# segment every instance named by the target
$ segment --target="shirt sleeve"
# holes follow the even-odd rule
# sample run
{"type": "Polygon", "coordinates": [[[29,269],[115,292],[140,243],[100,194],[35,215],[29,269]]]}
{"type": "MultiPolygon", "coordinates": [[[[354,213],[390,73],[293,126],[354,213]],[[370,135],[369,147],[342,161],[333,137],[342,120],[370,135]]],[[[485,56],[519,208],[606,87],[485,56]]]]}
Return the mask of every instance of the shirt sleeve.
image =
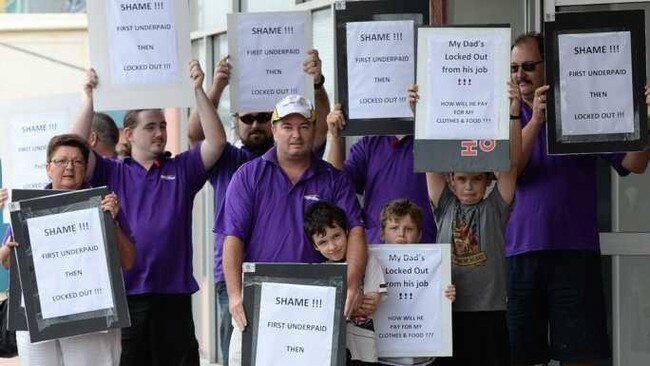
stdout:
{"type": "Polygon", "coordinates": [[[444,214],[454,201],[455,196],[450,189],[448,185],[445,186],[438,201],[438,205],[436,207],[431,201],[431,205],[433,210],[434,219],[439,223],[444,214]]]}
{"type": "Polygon", "coordinates": [[[506,225],[515,202],[514,199],[512,204],[508,205],[503,198],[499,192],[497,187],[495,186],[493,190],[489,194],[486,200],[487,205],[490,206],[490,212],[496,212],[499,216],[499,221],[502,225],[506,225]]]}
{"type": "Polygon", "coordinates": [[[177,162],[179,167],[184,173],[188,191],[192,195],[196,194],[204,185],[207,180],[207,172],[205,169],[201,156],[201,148],[202,142],[191,148],[191,149],[180,154],[174,158],[177,162]]]}
{"type": "Polygon", "coordinates": [[[245,165],[235,173],[227,188],[223,209],[218,213],[214,232],[226,236],[236,236],[245,243],[249,240],[251,232],[253,219],[254,193],[248,181],[255,182],[254,177],[246,167],[250,167],[249,165],[245,165]]]}
{"type": "Polygon", "coordinates": [[[367,262],[365,275],[364,280],[364,293],[368,293],[375,292],[380,293],[382,302],[387,294],[387,286],[384,275],[383,270],[380,264],[376,258],[370,253],[369,253],[367,262]]]}
{"type": "Polygon", "coordinates": [[[95,152],[91,150],[91,153],[95,154],[96,161],[93,173],[88,183],[93,187],[109,186],[110,187],[114,185],[110,182],[115,173],[116,162],[112,160],[104,158],[95,152]]]}
{"type": "Polygon", "coordinates": [[[358,226],[365,227],[362,217],[362,212],[356,195],[352,184],[348,175],[332,168],[336,176],[334,186],[336,190],[336,194],[334,198],[335,202],[332,202],[344,210],[347,216],[348,224],[348,228],[352,228],[358,226]]]}
{"type": "Polygon", "coordinates": [[[609,154],[600,154],[599,157],[605,160],[607,160],[620,176],[626,176],[630,174],[630,171],[623,167],[622,163],[626,155],[625,153],[611,153],[609,154]]]}
{"type": "Polygon", "coordinates": [[[349,176],[357,193],[362,194],[364,190],[366,175],[367,177],[367,138],[363,138],[351,146],[350,151],[344,163],[344,170],[349,176]]]}

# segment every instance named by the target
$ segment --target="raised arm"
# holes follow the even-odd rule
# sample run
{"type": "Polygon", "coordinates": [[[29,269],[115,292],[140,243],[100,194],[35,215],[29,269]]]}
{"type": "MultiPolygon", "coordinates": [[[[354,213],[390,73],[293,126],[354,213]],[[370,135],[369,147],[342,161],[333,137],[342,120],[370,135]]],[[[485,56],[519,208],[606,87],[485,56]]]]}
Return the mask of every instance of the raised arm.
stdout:
{"type": "MultiPolygon", "coordinates": [[[[98,83],[98,77],[94,69],[91,68],[86,71],[86,79],[83,86],[83,97],[81,110],[77,116],[70,125],[69,132],[77,135],[87,141],[90,136],[92,126],[92,122],[94,114],[93,97],[93,92],[98,83]]],[[[93,176],[96,161],[95,154],[90,153],[88,163],[86,169],[86,180],[93,176]]]]}
{"type": "Polygon", "coordinates": [[[328,137],[329,143],[329,151],[326,160],[339,170],[344,170],[345,150],[345,143],[344,139],[341,135],[340,132],[344,127],[346,123],[343,113],[341,105],[337,103],[332,111],[327,116],[328,137]]]}
{"type": "MultiPolygon", "coordinates": [[[[224,90],[229,83],[231,72],[231,66],[229,62],[229,56],[226,56],[219,61],[215,70],[213,78],[213,82],[206,94],[212,105],[217,109],[224,90]]],[[[198,112],[195,108],[191,113],[188,122],[188,138],[189,142],[192,147],[205,139],[198,112]]]]}
{"type": "Polygon", "coordinates": [[[426,176],[428,195],[431,202],[434,206],[438,205],[440,198],[447,184],[446,173],[434,172],[427,172],[426,176]]]}
{"type": "Polygon", "coordinates": [[[360,226],[355,226],[350,231],[348,238],[348,246],[346,254],[347,270],[347,293],[344,314],[347,319],[351,317],[353,313],[363,301],[363,292],[361,291],[367,260],[367,247],[364,228],[360,226]]]}
{"type": "Polygon", "coordinates": [[[507,171],[499,172],[494,172],[497,179],[497,188],[501,196],[506,203],[511,204],[514,197],[516,182],[520,167],[520,161],[522,153],[521,141],[522,141],[521,117],[519,117],[521,102],[519,89],[515,83],[508,81],[508,95],[510,102],[510,113],[511,117],[510,124],[510,167],[507,171]]]}
{"type": "MultiPolygon", "coordinates": [[[[533,110],[533,114],[530,120],[522,130],[522,138],[521,145],[522,152],[519,160],[518,161],[518,175],[522,172],[526,166],[529,160],[536,142],[536,139],[540,129],[543,125],[545,121],[546,93],[550,88],[547,84],[536,89],[534,95],[533,110]]],[[[518,116],[520,112],[519,110],[514,113],[511,109],[511,114],[518,116]]]]}
{"type": "Polygon", "coordinates": [[[222,124],[213,105],[205,93],[202,85],[204,78],[204,74],[197,60],[192,60],[189,65],[190,69],[190,74],[193,84],[198,114],[205,139],[201,146],[201,157],[205,169],[208,170],[215,164],[220,157],[226,144],[226,135],[222,124]]]}
{"type": "Polygon", "coordinates": [[[328,128],[326,120],[330,109],[329,98],[323,84],[324,80],[322,73],[322,63],[317,50],[312,49],[307,52],[307,55],[303,64],[303,70],[312,76],[313,81],[315,88],[314,93],[315,93],[316,127],[316,133],[314,141],[313,150],[316,151],[320,149],[326,141],[327,137],[328,128]]]}

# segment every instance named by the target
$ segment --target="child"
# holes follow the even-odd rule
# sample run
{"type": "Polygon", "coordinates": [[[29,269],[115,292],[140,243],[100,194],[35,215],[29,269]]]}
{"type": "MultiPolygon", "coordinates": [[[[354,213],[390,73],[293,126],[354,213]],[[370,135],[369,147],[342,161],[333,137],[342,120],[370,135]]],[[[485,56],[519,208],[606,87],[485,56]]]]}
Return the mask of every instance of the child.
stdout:
{"type": "MultiPolygon", "coordinates": [[[[347,323],[346,336],[346,347],[348,351],[347,365],[369,365],[377,362],[376,340],[372,318],[377,305],[386,292],[386,287],[381,266],[373,257],[368,257],[364,281],[364,297],[362,305],[357,309],[352,320],[347,323]]],[[[304,218],[304,230],[314,246],[329,262],[345,262],[348,235],[347,220],[345,212],[337,206],[326,202],[316,202],[307,209],[304,218]]]]}
{"type": "MultiPolygon", "coordinates": [[[[511,165],[509,171],[491,173],[487,172],[472,173],[464,172],[454,172],[449,174],[427,172],[428,191],[438,229],[438,243],[452,243],[452,280],[458,285],[459,291],[453,310],[453,335],[454,357],[436,360],[436,365],[493,366],[509,365],[509,348],[506,318],[506,267],[504,235],[513,204],[519,158],[521,154],[521,125],[516,119],[511,122],[511,165]],[[494,176],[497,186],[485,197],[486,190],[494,176]]],[[[409,100],[413,105],[417,100],[417,85],[409,87],[409,100]]],[[[511,84],[511,99],[514,94],[511,84]]]]}
{"type": "MultiPolygon", "coordinates": [[[[422,236],[422,212],[419,206],[407,199],[397,199],[386,204],[383,208],[380,215],[380,230],[381,239],[387,244],[412,244],[419,243],[422,236]]],[[[428,357],[401,357],[399,358],[380,358],[379,360],[381,365],[391,365],[395,366],[408,365],[430,365],[434,360],[434,358],[428,357]]],[[[451,301],[455,301],[456,290],[454,285],[450,284],[445,288],[444,296],[451,301]]]]}

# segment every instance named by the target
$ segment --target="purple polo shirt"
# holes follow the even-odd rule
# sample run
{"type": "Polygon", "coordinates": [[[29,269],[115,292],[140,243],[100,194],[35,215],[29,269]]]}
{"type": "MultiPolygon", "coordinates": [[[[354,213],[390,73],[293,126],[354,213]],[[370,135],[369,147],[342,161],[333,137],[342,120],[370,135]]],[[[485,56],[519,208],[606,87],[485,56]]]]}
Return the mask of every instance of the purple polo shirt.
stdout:
{"type": "Polygon", "coordinates": [[[294,186],[279,165],[275,146],[262,156],[243,165],[234,175],[228,187],[223,209],[218,214],[214,231],[225,236],[230,235],[238,237],[244,242],[245,250],[244,261],[257,262],[292,262],[315,263],[325,260],[313,247],[303,230],[303,216],[306,209],[316,201],[326,201],[337,205],[345,211],[348,217],[348,227],[363,226],[360,208],[353,187],[345,173],[336,169],[328,163],[314,156],[311,165],[294,186]]]}
{"type": "Polygon", "coordinates": [[[393,136],[366,136],[361,139],[351,146],[350,152],[344,164],[344,169],[350,176],[356,188],[356,192],[364,196],[363,211],[368,243],[382,243],[380,236],[380,213],[385,204],[395,199],[408,198],[421,208],[423,218],[421,243],[436,243],[436,226],[429,201],[425,173],[414,173],[413,162],[414,136],[406,136],[400,140],[393,136]]]}
{"type": "Polygon", "coordinates": [[[131,157],[120,160],[114,160],[97,157],[97,164],[90,183],[94,186],[106,185],[117,194],[121,202],[119,218],[129,224],[123,229],[128,236],[134,238],[137,252],[133,268],[124,271],[125,286],[128,295],[151,293],[176,294],[197,292],[198,286],[193,276],[192,261],[192,210],[194,197],[207,180],[200,153],[200,143],[197,146],[172,158],[161,158],[148,171],[131,157]]]}
{"type": "MultiPolygon", "coordinates": [[[[209,173],[209,181],[213,188],[214,192],[214,209],[215,215],[222,210],[227,188],[230,181],[236,170],[245,163],[259,156],[270,148],[272,144],[268,148],[257,151],[250,150],[245,146],[239,148],[227,143],[221,156],[209,173]]],[[[222,264],[223,242],[224,236],[216,232],[215,237],[214,273],[215,281],[224,281],[222,264]]]]}
{"type": "MultiPolygon", "coordinates": [[[[597,220],[596,161],[598,157],[609,160],[620,176],[630,174],[621,164],[625,154],[548,155],[546,126],[542,126],[536,140],[528,164],[518,178],[516,189],[516,201],[506,232],[506,257],[533,251],[565,249],[578,249],[599,251],[599,242],[597,220]]],[[[522,127],[527,124],[532,116],[531,108],[524,104],[521,109],[522,127]]]]}

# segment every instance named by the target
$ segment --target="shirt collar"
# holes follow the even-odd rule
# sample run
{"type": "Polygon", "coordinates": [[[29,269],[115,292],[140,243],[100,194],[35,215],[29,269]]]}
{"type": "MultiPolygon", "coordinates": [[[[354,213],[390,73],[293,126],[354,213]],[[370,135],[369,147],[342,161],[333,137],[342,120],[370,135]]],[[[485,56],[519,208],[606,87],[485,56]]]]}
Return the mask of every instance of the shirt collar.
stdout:
{"type": "MultiPolygon", "coordinates": [[[[312,153],[311,156],[311,163],[307,170],[303,175],[303,179],[308,179],[316,174],[327,170],[328,164],[321,159],[316,156],[312,153]]],[[[280,168],[279,163],[277,157],[277,148],[275,145],[262,155],[262,159],[267,162],[274,164],[276,167],[280,168]]]]}
{"type": "Polygon", "coordinates": [[[413,135],[407,135],[400,139],[399,139],[395,136],[391,136],[389,140],[389,144],[392,149],[397,149],[402,146],[408,141],[412,140],[413,139],[413,135]]]}

